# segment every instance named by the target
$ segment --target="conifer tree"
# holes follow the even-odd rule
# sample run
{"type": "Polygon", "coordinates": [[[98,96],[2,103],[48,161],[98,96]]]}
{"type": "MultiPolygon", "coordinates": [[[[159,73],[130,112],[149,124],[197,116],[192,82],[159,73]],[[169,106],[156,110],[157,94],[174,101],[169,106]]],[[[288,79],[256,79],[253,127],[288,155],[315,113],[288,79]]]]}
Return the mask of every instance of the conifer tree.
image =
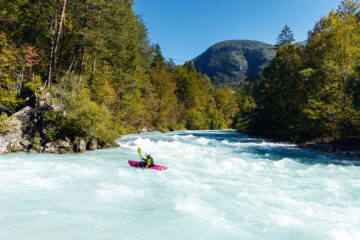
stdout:
{"type": "Polygon", "coordinates": [[[282,30],[277,39],[277,41],[275,46],[276,48],[280,48],[281,46],[285,46],[291,44],[295,41],[293,34],[293,33],[290,29],[288,25],[285,25],[282,30]]]}

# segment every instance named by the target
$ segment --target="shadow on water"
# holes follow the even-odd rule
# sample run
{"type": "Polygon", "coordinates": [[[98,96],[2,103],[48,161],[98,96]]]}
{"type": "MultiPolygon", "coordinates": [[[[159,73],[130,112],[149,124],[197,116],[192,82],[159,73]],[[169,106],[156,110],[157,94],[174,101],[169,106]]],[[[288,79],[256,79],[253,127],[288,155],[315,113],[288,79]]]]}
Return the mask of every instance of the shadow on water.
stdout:
{"type": "Polygon", "coordinates": [[[360,160],[357,160],[334,154],[302,149],[294,144],[288,144],[281,142],[271,141],[239,133],[234,130],[219,130],[217,131],[196,131],[176,132],[176,135],[186,136],[191,134],[195,137],[208,139],[211,140],[215,140],[219,143],[226,141],[231,144],[240,144],[233,151],[238,154],[245,153],[249,153],[255,155],[259,158],[275,161],[279,161],[285,158],[291,159],[302,164],[310,165],[314,165],[318,164],[327,165],[354,166],[360,166],[360,160]]]}

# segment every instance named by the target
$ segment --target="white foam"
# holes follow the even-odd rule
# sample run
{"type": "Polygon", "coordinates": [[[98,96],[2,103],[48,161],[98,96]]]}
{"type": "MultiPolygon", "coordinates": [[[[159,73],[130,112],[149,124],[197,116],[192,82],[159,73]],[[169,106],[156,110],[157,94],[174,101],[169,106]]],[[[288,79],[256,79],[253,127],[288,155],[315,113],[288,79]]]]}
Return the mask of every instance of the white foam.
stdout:
{"type": "Polygon", "coordinates": [[[267,142],[263,141],[258,143],[256,142],[230,142],[227,140],[223,140],[221,143],[225,145],[241,147],[247,148],[250,147],[265,147],[272,148],[276,147],[293,148],[297,146],[294,144],[276,143],[271,142],[267,142]]]}
{"type": "Polygon", "coordinates": [[[152,133],[125,136],[119,140],[120,148],[89,152],[78,155],[29,155],[17,154],[0,156],[0,220],[9,217],[0,227],[0,237],[11,236],[6,239],[23,239],[17,236],[35,236],[31,240],[46,240],[54,236],[59,239],[101,239],[115,239],[122,235],[125,239],[212,239],[265,239],[269,238],[298,240],[303,239],[359,239],[360,207],[359,202],[360,172],[357,166],[325,165],[327,156],[299,149],[292,145],[255,139],[229,131],[190,131],[192,132],[152,133]],[[168,166],[167,171],[153,171],[130,167],[127,160],[138,160],[137,147],[142,147],[143,154],[148,153],[154,157],[156,164],[168,166]]]}
{"type": "Polygon", "coordinates": [[[334,240],[359,240],[360,238],[360,231],[351,230],[343,229],[335,229],[330,231],[332,236],[334,240]]]}

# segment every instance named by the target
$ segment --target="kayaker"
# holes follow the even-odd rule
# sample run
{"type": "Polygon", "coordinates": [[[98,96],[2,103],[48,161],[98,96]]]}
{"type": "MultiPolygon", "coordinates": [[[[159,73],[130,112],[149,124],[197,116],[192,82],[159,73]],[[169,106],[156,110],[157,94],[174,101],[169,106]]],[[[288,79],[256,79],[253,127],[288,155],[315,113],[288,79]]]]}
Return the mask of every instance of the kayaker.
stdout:
{"type": "Polygon", "coordinates": [[[141,163],[142,167],[147,168],[152,167],[154,164],[153,158],[148,154],[145,158],[142,158],[143,161],[141,163]]]}

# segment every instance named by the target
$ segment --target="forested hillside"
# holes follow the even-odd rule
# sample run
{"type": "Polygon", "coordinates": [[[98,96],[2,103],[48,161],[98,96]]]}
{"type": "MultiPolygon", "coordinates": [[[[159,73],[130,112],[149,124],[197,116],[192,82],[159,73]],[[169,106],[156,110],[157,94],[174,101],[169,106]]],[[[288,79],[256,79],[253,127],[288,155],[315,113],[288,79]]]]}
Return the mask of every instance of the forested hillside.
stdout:
{"type": "MultiPolygon", "coordinates": [[[[132,0],[53,0],[49,1],[31,0],[0,0],[0,135],[10,134],[20,127],[14,118],[26,118],[18,116],[31,111],[30,126],[22,126],[27,150],[32,149],[41,152],[42,147],[60,139],[79,145],[80,139],[95,140],[101,146],[111,142],[121,134],[150,130],[207,129],[236,128],[240,131],[266,137],[301,142],[317,139],[340,140],[348,144],[354,144],[360,136],[360,5],[357,0],[344,0],[338,9],[323,17],[310,32],[306,44],[294,44],[293,34],[288,26],[284,27],[275,46],[249,41],[229,41],[218,44],[196,59],[196,66],[203,70],[203,57],[210,58],[216,53],[210,63],[228,71],[229,75],[219,75],[216,69],[210,74],[215,80],[215,88],[208,76],[197,71],[192,61],[178,67],[171,61],[165,61],[161,53],[160,46],[149,42],[146,28],[140,17],[134,14],[132,0]],[[232,55],[231,61],[223,60],[226,54],[232,55]],[[234,88],[224,87],[220,83],[228,83],[234,88]],[[19,114],[12,115],[22,109],[19,114]],[[246,77],[246,81],[239,81],[246,77]]],[[[17,147],[9,144],[11,152],[17,147]]]]}
{"type": "Polygon", "coordinates": [[[203,73],[209,76],[217,86],[227,86],[236,87],[245,80],[246,76],[255,76],[262,73],[262,71],[274,57],[276,50],[274,46],[272,45],[257,41],[243,40],[232,40],[218,43],[212,46],[203,53],[194,59],[195,67],[203,73]]]}
{"type": "Polygon", "coordinates": [[[280,139],[301,142],[315,139],[332,140],[340,140],[349,145],[355,145],[360,135],[360,14],[360,5],[358,1],[347,0],[342,2],[338,9],[331,11],[329,15],[323,17],[309,33],[307,45],[293,44],[291,30],[285,28],[279,36],[276,56],[264,70],[261,78],[254,80],[252,84],[242,85],[239,89],[239,93],[242,99],[240,103],[242,109],[239,113],[237,125],[239,130],[258,135],[280,139]]]}
{"type": "MultiPolygon", "coordinates": [[[[10,115],[27,106],[37,108],[44,105],[42,101],[49,102],[50,107],[43,108],[36,115],[36,127],[26,131],[27,137],[35,145],[43,145],[58,139],[74,141],[79,138],[95,138],[101,143],[111,142],[121,134],[140,131],[142,129],[174,130],[179,129],[216,129],[231,125],[232,112],[228,113],[228,105],[221,110],[220,104],[229,100],[227,96],[216,95],[209,78],[197,72],[191,62],[179,67],[164,60],[159,46],[149,44],[146,28],[140,17],[136,16],[133,10],[133,2],[129,0],[53,0],[49,1],[31,0],[18,0],[12,1],[0,0],[0,95],[1,133],[10,132],[10,115]]],[[[236,109],[236,104],[230,107],[236,109]]]]}

